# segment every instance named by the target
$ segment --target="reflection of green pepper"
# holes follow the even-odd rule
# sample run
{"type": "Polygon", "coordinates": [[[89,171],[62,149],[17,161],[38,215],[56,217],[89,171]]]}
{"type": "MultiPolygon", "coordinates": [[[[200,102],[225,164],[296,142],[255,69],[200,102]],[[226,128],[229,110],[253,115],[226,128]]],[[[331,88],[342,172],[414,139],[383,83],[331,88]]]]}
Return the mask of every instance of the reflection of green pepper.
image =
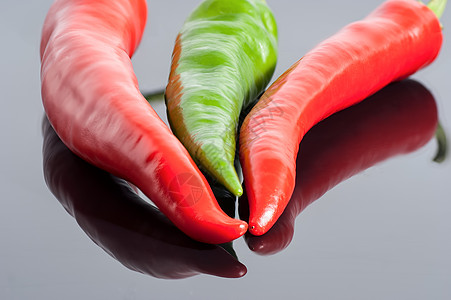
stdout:
{"type": "Polygon", "coordinates": [[[236,195],[242,195],[242,188],[234,166],[237,124],[241,110],[253,101],[265,88],[273,74],[277,58],[277,29],[273,15],[264,0],[206,0],[195,10],[185,22],[177,38],[173,54],[171,71],[165,96],[171,128],[188,150],[196,162],[206,171],[236,195]]]}

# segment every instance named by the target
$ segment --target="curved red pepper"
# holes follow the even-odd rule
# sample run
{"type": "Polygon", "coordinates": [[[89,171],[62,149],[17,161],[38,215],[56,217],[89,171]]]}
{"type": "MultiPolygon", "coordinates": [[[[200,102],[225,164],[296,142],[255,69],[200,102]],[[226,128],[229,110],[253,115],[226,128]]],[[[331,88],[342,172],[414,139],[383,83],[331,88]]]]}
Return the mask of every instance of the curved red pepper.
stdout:
{"type": "MultiPolygon", "coordinates": [[[[159,278],[174,279],[185,278],[201,274],[207,274],[229,278],[236,278],[244,276],[247,270],[245,266],[220,246],[201,243],[194,241],[180,231],[156,208],[142,200],[125,181],[114,176],[87,163],[73,154],[60,140],[45,117],[42,124],[43,139],[43,163],[45,180],[50,190],[90,238],[110,255],[129,269],[159,278]]],[[[228,199],[222,199],[223,194],[216,194],[219,204],[222,200],[236,204],[228,199]]]]}
{"type": "MultiPolygon", "coordinates": [[[[411,80],[405,80],[387,86],[363,102],[333,115],[315,126],[307,133],[300,145],[297,161],[296,185],[290,201],[284,212],[268,233],[262,236],[245,235],[245,239],[251,249],[257,253],[265,255],[277,253],[287,247],[291,242],[294,232],[295,219],[310,204],[320,198],[328,191],[347,179],[381,162],[399,155],[407,154],[417,150],[429,142],[434,135],[438,122],[437,106],[434,97],[421,83],[411,80]]],[[[242,203],[246,208],[245,201],[240,199],[240,208],[242,203]]]]}
{"type": "Polygon", "coordinates": [[[357,103],[393,81],[405,78],[433,61],[438,55],[442,42],[441,26],[433,11],[419,2],[410,0],[389,0],[364,19],[349,25],[314,48],[272,84],[246,118],[241,128],[240,139],[240,156],[250,209],[249,230],[252,234],[261,235],[268,231],[282,213],[292,194],[295,184],[296,158],[300,141],[308,130],[319,121],[336,112],[357,103]]]}
{"type": "Polygon", "coordinates": [[[50,122],[61,139],[72,151],[90,163],[131,182],[142,190],[175,225],[191,237],[202,242],[218,244],[228,242],[244,234],[247,228],[246,222],[229,218],[220,208],[206,180],[200,172],[181,143],[177,140],[140,93],[130,58],[140,41],[145,25],[147,14],[146,0],[57,0],[50,9],[44,24],[41,43],[41,62],[42,100],[50,122]]]}

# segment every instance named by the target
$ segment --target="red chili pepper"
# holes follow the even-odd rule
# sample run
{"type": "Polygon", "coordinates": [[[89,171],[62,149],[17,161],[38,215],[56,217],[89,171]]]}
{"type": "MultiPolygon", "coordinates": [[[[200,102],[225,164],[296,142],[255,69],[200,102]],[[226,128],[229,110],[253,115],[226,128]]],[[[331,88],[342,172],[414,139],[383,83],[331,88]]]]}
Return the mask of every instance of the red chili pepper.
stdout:
{"type": "Polygon", "coordinates": [[[405,78],[432,62],[438,55],[442,42],[441,27],[437,17],[431,9],[417,1],[409,0],[390,0],[384,3],[366,18],[349,25],[317,46],[296,63],[271,85],[246,118],[241,128],[240,139],[240,156],[250,209],[249,230],[253,235],[261,235],[268,231],[282,213],[291,197],[295,185],[296,165],[296,158],[300,141],[308,130],[319,121],[336,112],[359,102],[391,82],[405,78]]]}
{"type": "Polygon", "coordinates": [[[42,100],[50,122],[61,139],[72,151],[87,161],[111,173],[129,181],[141,189],[175,225],[191,237],[202,242],[218,244],[228,242],[244,234],[247,228],[245,222],[228,217],[220,208],[207,182],[194,163],[185,149],[151,107],[140,93],[130,58],[140,41],[145,25],[147,14],[147,6],[145,0],[57,0],[50,9],[44,24],[41,43],[41,60],[42,100]]]}
{"type": "MultiPolygon", "coordinates": [[[[44,178],[50,190],[90,238],[110,255],[129,269],[159,278],[174,279],[190,277],[199,274],[207,274],[229,278],[236,278],[244,276],[247,271],[246,267],[237,260],[233,252],[229,253],[221,246],[206,244],[194,241],[178,229],[158,210],[135,193],[127,182],[116,177],[87,163],[73,154],[60,140],[45,117],[42,124],[43,140],[43,156],[44,178]]],[[[215,194],[220,204],[224,201],[234,205],[235,201],[221,197],[229,194],[215,194]]],[[[232,245],[229,250],[233,251],[232,245]]]]}
{"type": "MultiPolygon", "coordinates": [[[[407,154],[417,150],[429,142],[434,135],[438,122],[437,106],[433,96],[421,83],[411,80],[406,80],[391,84],[361,103],[340,112],[315,125],[306,135],[300,145],[297,161],[296,185],[290,201],[283,213],[268,233],[262,236],[245,235],[245,239],[250,249],[262,255],[274,254],[286,248],[290,243],[294,234],[294,228],[296,217],[309,205],[321,197],[328,191],[347,179],[381,162],[399,155],[407,154]]],[[[245,213],[246,203],[240,199],[240,215],[245,213]]]]}

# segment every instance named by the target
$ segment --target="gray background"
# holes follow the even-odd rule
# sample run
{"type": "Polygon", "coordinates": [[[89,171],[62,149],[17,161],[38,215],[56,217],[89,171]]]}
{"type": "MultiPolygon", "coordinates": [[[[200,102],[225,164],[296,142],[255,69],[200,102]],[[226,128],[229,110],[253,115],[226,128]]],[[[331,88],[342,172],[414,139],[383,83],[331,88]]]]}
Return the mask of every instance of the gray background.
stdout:
{"type": "MultiPolygon", "coordinates": [[[[43,179],[41,122],[43,113],[40,96],[39,63],[39,43],[41,26],[52,1],[17,0],[0,2],[0,61],[1,121],[0,187],[2,198],[0,213],[0,299],[271,299],[280,298],[315,299],[451,299],[451,245],[450,160],[440,165],[431,162],[437,146],[433,140],[418,151],[383,162],[341,183],[305,210],[297,220],[294,240],[286,250],[273,256],[260,256],[250,251],[242,238],[233,243],[241,262],[247,266],[248,272],[242,279],[226,279],[205,275],[179,280],[162,280],[128,270],[91,241],[48,190],[43,179]]],[[[279,32],[279,60],[274,79],[316,44],[348,23],[362,18],[382,2],[378,0],[304,1],[268,0],[278,22],[279,32]]],[[[174,39],[184,19],[199,1],[157,1],[149,1],[149,20],[141,45],[133,59],[136,73],[143,92],[165,87],[174,39]]],[[[429,67],[413,76],[434,94],[443,126],[451,132],[450,42],[451,6],[442,17],[445,39],[440,57],[429,67]]],[[[164,104],[156,103],[155,109],[164,118],[164,104]]]]}

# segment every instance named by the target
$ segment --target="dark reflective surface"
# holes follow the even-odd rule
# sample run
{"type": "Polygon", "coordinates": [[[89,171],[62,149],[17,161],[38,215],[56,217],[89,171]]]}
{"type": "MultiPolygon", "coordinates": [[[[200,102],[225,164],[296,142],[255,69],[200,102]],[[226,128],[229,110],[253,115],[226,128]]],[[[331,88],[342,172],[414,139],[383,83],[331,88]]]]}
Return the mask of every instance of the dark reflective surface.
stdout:
{"type": "MultiPolygon", "coordinates": [[[[42,23],[52,0],[32,1],[0,1],[0,32],[2,39],[0,62],[1,89],[0,130],[2,141],[0,160],[1,207],[0,212],[0,299],[254,299],[432,299],[451,300],[451,218],[451,160],[438,164],[432,161],[437,151],[437,142],[427,131],[412,140],[415,132],[436,122],[425,115],[435,105],[432,98],[398,100],[400,113],[399,126],[389,125],[397,119],[396,108],[374,103],[375,114],[365,117],[353,116],[354,122],[367,125],[352,126],[343,113],[343,125],[339,121],[329,133],[325,124],[318,126],[301,145],[303,159],[299,156],[299,180],[293,200],[278,233],[255,241],[241,238],[232,243],[239,262],[224,249],[194,243],[181,235],[160,215],[119,180],[79,162],[69,152],[54,163],[54,171],[43,173],[43,165],[52,159],[43,151],[42,119],[43,111],[40,99],[39,42],[42,23]],[[241,272],[243,264],[248,271],[244,276],[233,279],[220,277],[241,272]],[[50,175],[53,187],[51,192],[44,179],[50,175]],[[155,277],[184,277],[178,280],[166,280],[155,277]],[[373,133],[365,136],[363,129],[373,133]],[[66,167],[74,163],[75,169],[66,167]]],[[[274,11],[279,27],[279,58],[274,79],[316,44],[350,22],[361,19],[383,1],[378,0],[358,1],[267,1],[274,11]]],[[[186,16],[199,1],[149,1],[149,20],[141,45],[132,60],[142,92],[154,91],[166,86],[174,40],[186,16]]],[[[442,18],[445,40],[441,54],[432,65],[414,75],[416,95],[427,95],[421,85],[434,95],[439,120],[448,135],[451,130],[450,40],[451,8],[449,3],[442,18]]],[[[151,103],[165,122],[165,106],[161,100],[151,103]]],[[[229,201],[226,210],[234,214],[234,201],[229,201]]],[[[408,94],[408,88],[395,93],[408,94]]]]}

